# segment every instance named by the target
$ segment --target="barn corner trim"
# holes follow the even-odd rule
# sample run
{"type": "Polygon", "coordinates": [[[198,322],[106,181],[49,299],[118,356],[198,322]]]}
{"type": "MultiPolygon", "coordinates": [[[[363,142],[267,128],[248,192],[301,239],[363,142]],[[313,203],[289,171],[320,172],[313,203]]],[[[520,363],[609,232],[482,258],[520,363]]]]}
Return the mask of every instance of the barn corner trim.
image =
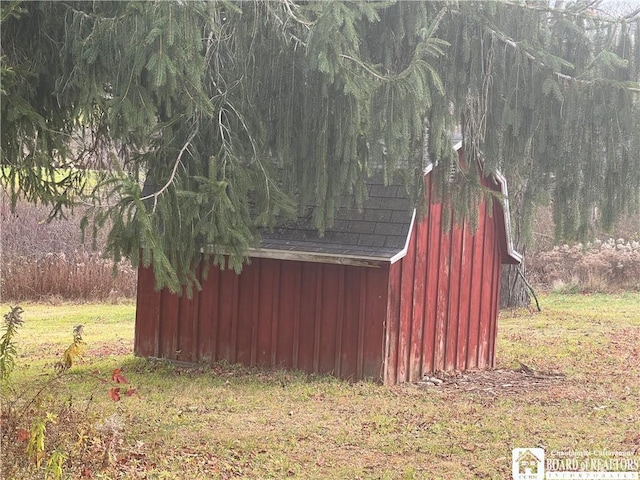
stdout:
{"type": "Polygon", "coordinates": [[[408,251],[410,242],[415,225],[416,217],[417,210],[414,208],[412,215],[411,221],[405,244],[402,250],[390,258],[390,264],[394,264],[399,260],[405,257],[408,251]]]}
{"type": "Polygon", "coordinates": [[[506,239],[507,257],[507,264],[515,264],[520,265],[523,261],[523,255],[516,251],[513,245],[513,239],[511,235],[511,227],[510,214],[509,199],[507,183],[505,176],[497,170],[494,175],[497,183],[503,196],[502,203],[502,208],[504,219],[503,226],[504,224],[504,238],[506,239]]]}

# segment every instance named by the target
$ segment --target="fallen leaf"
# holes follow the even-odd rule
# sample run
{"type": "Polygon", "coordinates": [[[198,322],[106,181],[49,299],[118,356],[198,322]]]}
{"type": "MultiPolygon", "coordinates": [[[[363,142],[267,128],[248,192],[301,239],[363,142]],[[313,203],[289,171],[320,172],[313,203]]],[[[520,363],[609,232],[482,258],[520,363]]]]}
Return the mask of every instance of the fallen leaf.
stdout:
{"type": "Polygon", "coordinates": [[[121,374],[121,370],[119,369],[114,369],[114,370],[111,377],[113,381],[117,383],[121,383],[125,384],[128,383],[128,382],[125,377],[121,374]]]}
{"type": "Polygon", "coordinates": [[[17,430],[17,436],[18,442],[23,442],[29,439],[30,437],[30,432],[24,429],[21,428],[17,430]]]}
{"type": "Polygon", "coordinates": [[[109,390],[109,394],[112,400],[118,402],[116,401],[120,401],[120,388],[118,387],[114,387],[109,390]]]}

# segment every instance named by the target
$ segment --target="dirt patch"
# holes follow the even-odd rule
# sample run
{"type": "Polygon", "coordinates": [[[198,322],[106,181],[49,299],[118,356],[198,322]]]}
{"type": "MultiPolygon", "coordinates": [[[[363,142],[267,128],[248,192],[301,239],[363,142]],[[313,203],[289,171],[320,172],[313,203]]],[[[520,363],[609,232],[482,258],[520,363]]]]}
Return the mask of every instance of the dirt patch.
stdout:
{"type": "Polygon", "coordinates": [[[84,356],[88,358],[113,356],[126,355],[133,353],[133,342],[129,340],[119,339],[120,340],[109,342],[98,342],[92,345],[87,351],[84,356]]]}
{"type": "Polygon", "coordinates": [[[454,390],[492,395],[511,392],[516,393],[528,392],[554,386],[565,381],[565,374],[536,371],[525,365],[521,365],[520,369],[512,370],[501,369],[484,371],[471,371],[463,373],[448,374],[442,373],[435,376],[427,376],[421,381],[416,383],[418,387],[429,389],[454,390]]]}

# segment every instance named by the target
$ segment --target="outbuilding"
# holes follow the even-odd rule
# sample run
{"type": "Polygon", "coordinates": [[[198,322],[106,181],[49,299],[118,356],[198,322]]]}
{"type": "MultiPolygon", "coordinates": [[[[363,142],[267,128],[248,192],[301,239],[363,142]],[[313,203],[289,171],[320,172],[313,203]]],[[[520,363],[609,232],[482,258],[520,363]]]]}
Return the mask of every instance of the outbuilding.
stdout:
{"type": "MultiPolygon", "coordinates": [[[[135,339],[135,354],[196,363],[223,361],[276,369],[291,369],[355,380],[369,378],[389,384],[419,380],[426,374],[491,368],[494,364],[499,300],[501,264],[521,262],[521,256],[513,250],[509,234],[509,218],[506,181],[500,174],[482,178],[485,186],[503,194],[503,202],[495,199],[481,205],[476,229],[449,221],[450,211],[431,198],[430,169],[426,171],[426,210],[422,216],[411,210],[405,188],[399,183],[385,185],[379,178],[368,181],[368,197],[359,209],[352,198],[346,198],[336,213],[335,225],[321,237],[302,220],[265,233],[259,247],[250,251],[250,261],[240,274],[212,266],[201,289],[190,298],[154,289],[153,271],[147,267],[139,270],[135,339]]],[[[461,156],[461,143],[455,147],[461,156]]]]}

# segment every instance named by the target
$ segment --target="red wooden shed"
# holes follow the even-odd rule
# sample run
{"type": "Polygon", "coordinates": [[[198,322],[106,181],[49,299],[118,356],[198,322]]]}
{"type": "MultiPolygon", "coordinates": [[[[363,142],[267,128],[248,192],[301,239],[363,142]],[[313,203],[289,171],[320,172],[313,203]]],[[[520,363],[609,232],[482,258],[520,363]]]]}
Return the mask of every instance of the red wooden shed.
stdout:
{"type": "MultiPolygon", "coordinates": [[[[404,187],[370,180],[368,198],[359,210],[349,198],[337,212],[335,226],[320,239],[314,229],[287,225],[264,236],[260,246],[250,252],[251,261],[240,274],[212,267],[200,290],[190,298],[154,290],[153,272],[145,267],[139,271],[135,340],[135,354],[191,362],[212,362],[221,360],[253,366],[299,370],[356,380],[370,378],[389,384],[418,380],[430,372],[491,368],[494,363],[501,263],[520,263],[521,257],[510,247],[508,203],[482,204],[475,232],[467,225],[452,225],[443,218],[451,213],[430,198],[430,176],[427,170],[427,205],[425,217],[419,218],[410,209],[404,187]]],[[[506,194],[506,181],[500,176],[483,179],[486,186],[506,194]]]]}

